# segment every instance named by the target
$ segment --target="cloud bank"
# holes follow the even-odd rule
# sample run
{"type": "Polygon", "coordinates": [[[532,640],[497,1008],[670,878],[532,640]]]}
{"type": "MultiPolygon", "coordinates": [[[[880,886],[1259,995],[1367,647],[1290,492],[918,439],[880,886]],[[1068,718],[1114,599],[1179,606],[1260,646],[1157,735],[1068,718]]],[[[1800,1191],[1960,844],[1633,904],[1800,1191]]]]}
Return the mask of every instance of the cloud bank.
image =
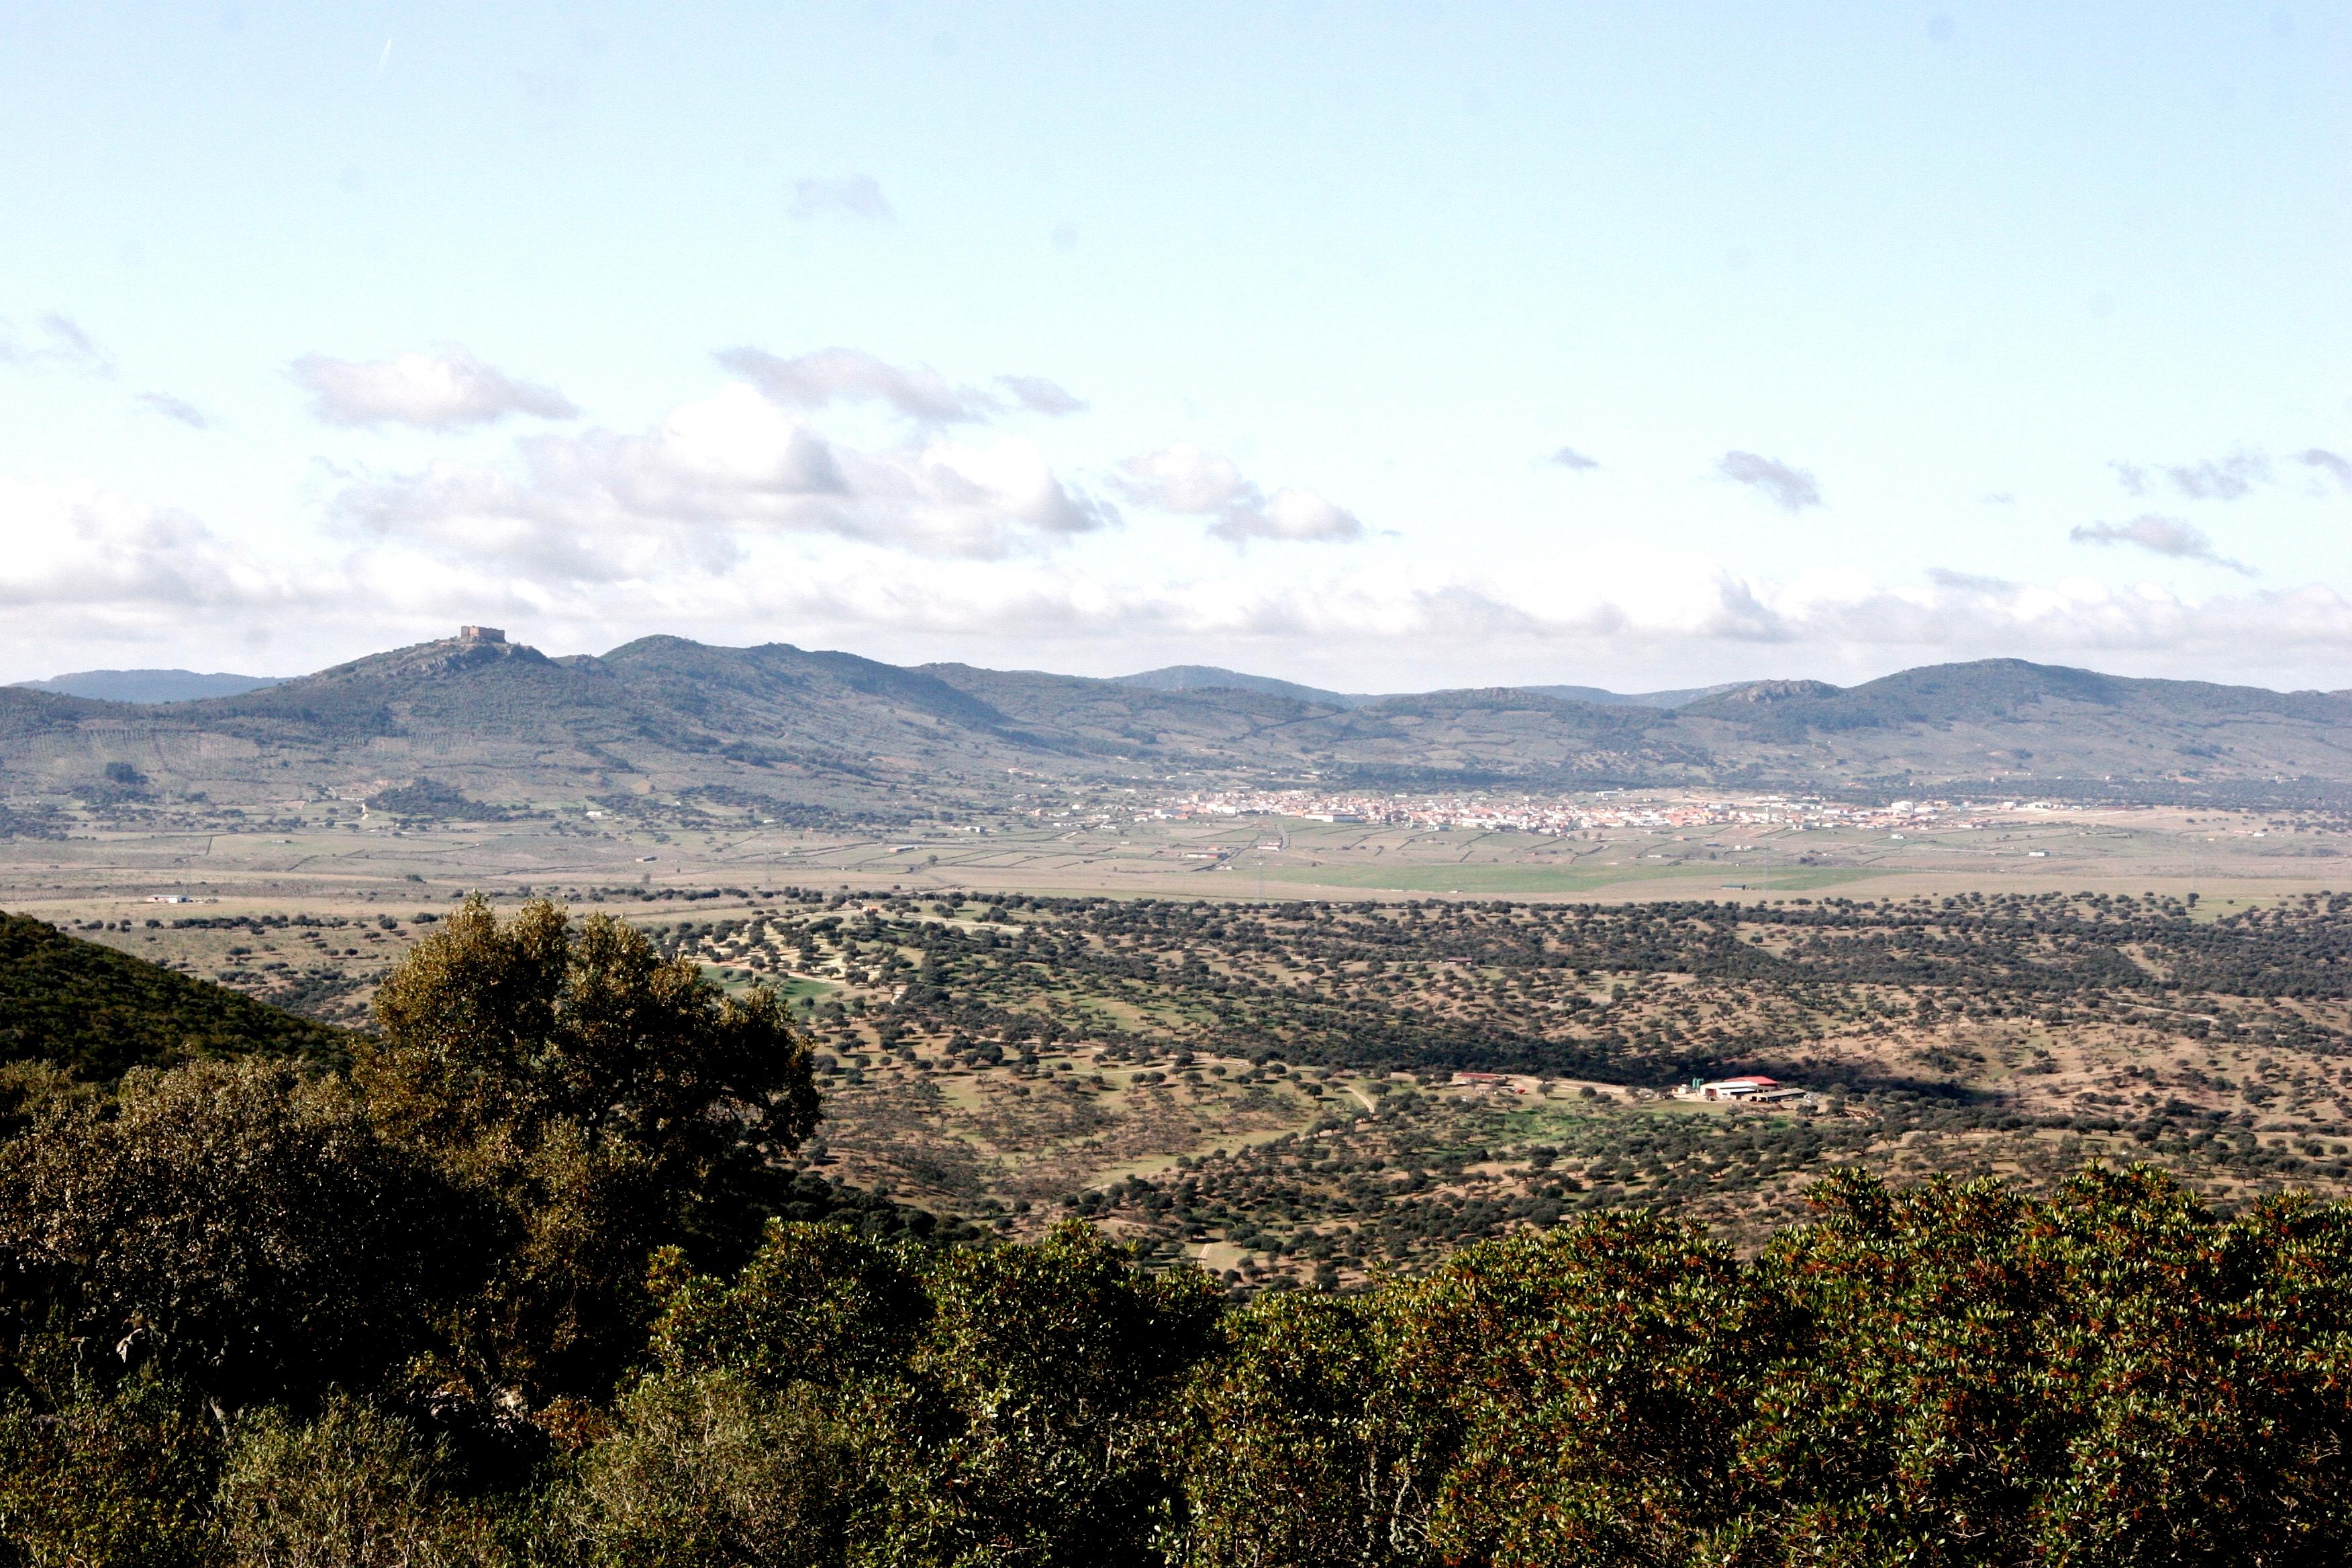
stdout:
{"type": "Polygon", "coordinates": [[[369,532],[572,583],[613,583],[659,572],[665,560],[716,571],[740,561],[761,535],[831,535],[928,556],[994,557],[1104,527],[1116,520],[1113,510],[1063,481],[1034,443],[1010,437],[975,445],[932,435],[897,449],[866,450],[834,441],[747,384],[738,384],[672,412],[656,428],[635,435],[603,429],[522,437],[503,463],[440,463],[352,486],[337,499],[338,514],[369,532]]]}
{"type": "MultiPolygon", "coordinates": [[[[0,486],[0,527],[29,543],[0,559],[0,596],[25,647],[69,662],[64,648],[263,632],[341,657],[489,616],[552,647],[602,647],[652,629],[732,641],[788,635],[895,657],[970,657],[1018,666],[1055,646],[1056,664],[1083,666],[1112,645],[1226,662],[1316,658],[1475,683],[1531,667],[1794,672],[1866,658],[1878,668],[2001,654],[2142,668],[2197,660],[2196,674],[2323,666],[2352,658],[2352,607],[2330,588],[2191,595],[2157,585],[1933,569],[1896,581],[1837,563],[1761,575],[1606,517],[1494,549],[1453,549],[1439,520],[1401,544],[1327,495],[1250,473],[1225,453],[1189,443],[1150,444],[1106,468],[1064,468],[1033,435],[1088,407],[1059,382],[1024,374],[961,375],[842,345],[785,354],[744,345],[716,355],[733,379],[649,422],[528,426],[462,449],[422,439],[331,470],[325,498],[272,539],[102,488],[0,486]],[[1286,553],[1241,572],[1202,534],[1242,550],[1263,542],[1361,547],[1286,553]]],[[[293,370],[329,424],[435,436],[524,418],[576,419],[571,400],[453,349],[365,363],[309,356],[293,370]]],[[[2325,500],[2352,489],[2352,461],[2311,448],[2144,468],[2117,478],[2200,503],[2231,501],[2265,484],[2325,500]]],[[[2072,541],[2253,574],[2184,517],[2155,511],[2074,529],[2072,541]]],[[[0,356],[111,376],[113,360],[67,317],[0,334],[0,356]]],[[[1813,473],[1775,458],[1734,449],[1713,470],[1790,515],[1824,504],[1813,473]]],[[[211,422],[192,402],[121,386],[111,395],[195,430],[211,422]]],[[[1564,446],[1540,460],[1580,475],[1601,465],[1564,446]]]]}
{"type": "MultiPolygon", "coordinates": [[[[1485,683],[1507,668],[1703,668],[1759,674],[2001,656],[2256,679],[2352,659],[2352,603],[2326,586],[2191,596],[2150,584],[2035,583],[1944,569],[1906,584],[1830,573],[1785,580],[1740,572],[1720,562],[1629,543],[1569,569],[1345,556],[1286,572],[1240,574],[1205,561],[1139,567],[1039,554],[1053,541],[1105,525],[1042,461],[989,446],[873,455],[824,441],[746,387],[731,388],[641,432],[530,436],[502,465],[446,465],[354,486],[344,494],[341,541],[304,555],[245,546],[194,517],[103,489],[0,484],[0,524],[25,545],[0,557],[0,607],[47,665],[109,648],[150,647],[176,663],[194,627],[216,642],[268,632],[286,668],[314,667],[488,615],[549,648],[603,647],[656,629],[738,643],[778,637],[894,658],[950,657],[1082,668],[1107,647],[1181,651],[1241,663],[1315,657],[1429,682],[1485,683]]],[[[1159,468],[1171,499],[1210,503],[1225,476],[1213,460],[1159,468]]]]}
{"type": "MultiPolygon", "coordinates": [[[[308,605],[294,578],[217,534],[200,520],[182,510],[157,507],[113,489],[91,485],[37,484],[0,479],[0,525],[11,545],[0,557],[0,607],[29,618],[46,612],[66,619],[90,616],[103,624],[151,625],[157,617],[308,605]]],[[[348,600],[331,585],[318,608],[330,614],[349,610],[348,600]]]]}

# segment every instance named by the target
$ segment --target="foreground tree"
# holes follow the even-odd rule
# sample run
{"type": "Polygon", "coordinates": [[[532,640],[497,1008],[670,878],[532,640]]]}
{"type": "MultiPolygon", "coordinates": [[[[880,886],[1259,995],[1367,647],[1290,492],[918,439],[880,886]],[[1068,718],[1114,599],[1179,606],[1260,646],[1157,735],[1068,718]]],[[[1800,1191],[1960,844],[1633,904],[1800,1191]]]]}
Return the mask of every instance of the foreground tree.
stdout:
{"type": "Polygon", "coordinates": [[[1228,1315],[1219,1352],[1193,1382],[1183,1415],[1186,1516],[1181,1560],[1199,1568],[1385,1568],[1427,1561],[1429,1512],[1456,1426],[1443,1406],[1398,1377],[1395,1360],[1407,1292],[1394,1289],[1354,1300],[1281,1291],[1260,1299],[1228,1315]]]}
{"type": "Polygon", "coordinates": [[[1768,1371],[1742,1443],[1744,1469],[1787,1503],[1773,1529],[1790,1555],[1862,1551],[1865,1561],[2102,1563],[2340,1562],[2352,1553],[2352,1213],[2303,1197],[2264,1201],[2233,1220],[2219,1220],[2161,1173],[2086,1170],[2040,1201],[1989,1183],[1931,1183],[1900,1193],[1862,1175],[1843,1176],[1816,1194],[1824,1220],[1784,1234],[1758,1265],[1757,1294],[1780,1298],[1806,1325],[1801,1343],[1768,1371]]]}
{"type": "Polygon", "coordinates": [[[772,990],[729,997],[686,958],[665,960],[642,932],[601,914],[575,923],[551,903],[537,900],[503,921],[479,898],[469,900],[387,978],[375,1001],[382,1038],[361,1048],[353,1070],[375,1123],[498,1210],[501,1229],[496,1276],[457,1329],[460,1377],[536,1404],[559,1394],[604,1393],[640,1349],[651,1306],[643,1283],[649,1253],[674,1245],[706,1265],[733,1264],[750,1253],[780,1175],[774,1161],[804,1140],[819,1115],[809,1049],[772,990]]]}
{"type": "Polygon", "coordinates": [[[1908,1565],[2310,1563],[2352,1554],[2352,1209],[2290,1196],[2221,1219],[2158,1173],[2089,1170],[2040,1199],[1990,1183],[1930,1182],[1903,1192],[1847,1173],[1816,1190],[1823,1215],[1744,1261],[1696,1229],[1650,1215],[1600,1218],[1464,1249],[1427,1279],[1391,1284],[1360,1303],[1259,1302],[1234,1316],[1223,1353],[1203,1366],[1190,1405],[1187,1551],[1205,1563],[1835,1563],[1908,1565]]]}
{"type": "Polygon", "coordinates": [[[130,1073],[110,1100],[68,1096],[51,1100],[27,1132],[0,1147],[0,1326],[22,1363],[48,1355],[37,1341],[69,1346],[82,1381],[147,1366],[186,1382],[220,1407],[313,1395],[333,1383],[371,1384],[429,1344],[448,1303],[471,1289],[489,1258],[478,1209],[413,1152],[383,1139],[340,1079],[306,1077],[289,1065],[248,1058],[130,1073]]]}
{"type": "MultiPolygon", "coordinates": [[[[835,1547],[854,1564],[1033,1564],[1052,1568],[1161,1562],[1172,1542],[1184,1446],[1176,1409],[1186,1379],[1208,1350],[1220,1300],[1205,1279],[1189,1268],[1151,1275],[1085,1226],[1070,1223],[1034,1244],[929,1251],[875,1243],[836,1226],[776,1226],[753,1263],[733,1279],[705,1278],[674,1283],[656,1338],[663,1370],[629,1400],[634,1412],[661,1390],[756,1389],[784,1402],[803,1435],[819,1430],[807,1412],[828,1411],[827,1462],[847,1479],[835,1547]]],[[[770,1488],[755,1470],[739,1491],[710,1498],[701,1528],[719,1534],[770,1488]]],[[[736,1474],[722,1435],[696,1473],[736,1474]]],[[[754,1556],[712,1556],[712,1564],[771,1561],[754,1556]]]]}

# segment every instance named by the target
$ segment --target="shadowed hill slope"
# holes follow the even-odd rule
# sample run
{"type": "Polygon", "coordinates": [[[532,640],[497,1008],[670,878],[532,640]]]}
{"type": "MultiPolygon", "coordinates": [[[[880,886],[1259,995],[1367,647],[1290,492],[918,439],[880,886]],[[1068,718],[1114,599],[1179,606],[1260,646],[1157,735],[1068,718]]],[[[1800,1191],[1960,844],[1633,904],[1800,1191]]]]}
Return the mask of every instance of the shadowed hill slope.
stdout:
{"type": "Polygon", "coordinates": [[[46,1060],[89,1080],[111,1080],[131,1067],[169,1065],[190,1058],[260,1052],[331,1058],[341,1054],[341,1032],[97,943],[78,940],[29,917],[0,913],[0,1060],[46,1060]]]}

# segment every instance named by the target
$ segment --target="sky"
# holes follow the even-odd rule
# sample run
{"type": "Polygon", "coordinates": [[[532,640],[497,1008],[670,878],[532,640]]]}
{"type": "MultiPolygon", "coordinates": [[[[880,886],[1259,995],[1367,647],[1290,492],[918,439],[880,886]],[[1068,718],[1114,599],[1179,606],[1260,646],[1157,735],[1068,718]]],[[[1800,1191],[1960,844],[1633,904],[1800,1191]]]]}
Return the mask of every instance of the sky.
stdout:
{"type": "Polygon", "coordinates": [[[1104,676],[1173,663],[1214,663],[1353,691],[1569,682],[1634,690],[1773,677],[1854,681],[1926,663],[1998,657],[2291,689],[2352,686],[2352,5],[90,5],[0,2],[0,681],[140,666],[289,675],[486,622],[551,653],[598,652],[652,633],[1104,676]]]}

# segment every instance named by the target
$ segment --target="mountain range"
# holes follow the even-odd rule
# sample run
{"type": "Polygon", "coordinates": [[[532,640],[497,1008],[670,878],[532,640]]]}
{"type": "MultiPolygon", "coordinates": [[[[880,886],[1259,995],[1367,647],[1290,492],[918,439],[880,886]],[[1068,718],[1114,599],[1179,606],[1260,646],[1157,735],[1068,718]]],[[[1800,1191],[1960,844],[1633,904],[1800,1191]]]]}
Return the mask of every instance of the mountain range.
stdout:
{"type": "Polygon", "coordinates": [[[179,669],[101,669],[69,673],[46,679],[16,683],[20,688],[105,700],[142,704],[168,703],[233,695],[278,683],[279,678],[199,672],[179,669]]]}
{"type": "Polygon", "coordinates": [[[1343,695],[1192,666],[1110,680],[945,663],[909,668],[782,644],[731,649],[670,637],[644,637],[600,656],[548,657],[522,644],[461,637],[395,650],[239,693],[160,704],[124,704],[23,688],[0,688],[0,832],[37,830],[74,802],[99,811],[245,812],[322,791],[418,816],[602,803],[625,813],[738,809],[785,821],[952,819],[1075,786],[1174,788],[1313,783],[1378,789],[1715,786],[1874,795],[1918,793],[2108,795],[2272,803],[2352,798],[2352,695],[2124,678],[2006,658],[1916,668],[1850,688],[1791,679],[1630,697],[1571,688],[1465,689],[1381,697],[1343,695]]]}

